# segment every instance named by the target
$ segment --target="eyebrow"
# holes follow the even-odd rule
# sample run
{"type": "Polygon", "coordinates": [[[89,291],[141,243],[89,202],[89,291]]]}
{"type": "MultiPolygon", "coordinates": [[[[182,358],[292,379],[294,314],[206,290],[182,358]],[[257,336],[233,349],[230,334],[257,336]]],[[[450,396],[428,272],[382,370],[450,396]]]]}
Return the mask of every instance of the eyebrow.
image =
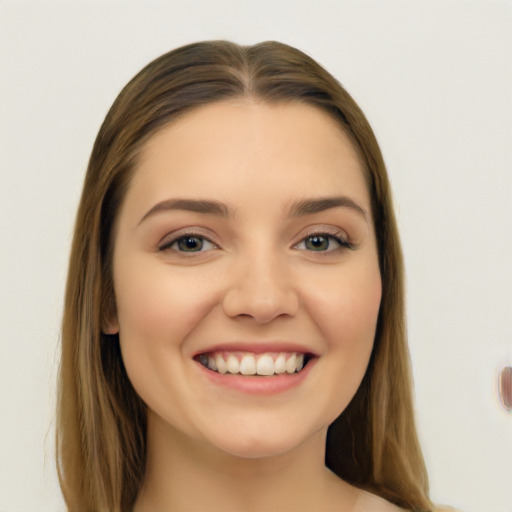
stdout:
{"type": "MultiPolygon", "coordinates": [[[[212,200],[196,199],[182,199],[170,199],[162,201],[153,206],[142,218],[139,222],[140,224],[149,217],[159,212],[177,210],[189,211],[204,214],[209,214],[224,217],[233,217],[234,213],[228,206],[221,202],[212,200]]],[[[290,217],[297,217],[315,214],[330,209],[339,207],[351,209],[359,214],[368,222],[368,212],[347,196],[337,196],[315,199],[305,199],[293,203],[290,209],[290,217]]]]}
{"type": "Polygon", "coordinates": [[[344,196],[337,196],[335,197],[331,197],[315,199],[307,199],[299,201],[293,204],[291,208],[291,216],[296,217],[318,213],[329,209],[339,207],[352,209],[359,214],[368,222],[369,218],[367,211],[360,206],[354,201],[348,197],[344,196]]]}
{"type": "Polygon", "coordinates": [[[139,222],[139,224],[149,217],[159,212],[165,211],[180,210],[188,211],[205,214],[220,215],[218,216],[226,217],[231,216],[230,211],[226,205],[218,201],[206,200],[184,199],[169,199],[158,203],[149,210],[142,218],[139,222]]]}

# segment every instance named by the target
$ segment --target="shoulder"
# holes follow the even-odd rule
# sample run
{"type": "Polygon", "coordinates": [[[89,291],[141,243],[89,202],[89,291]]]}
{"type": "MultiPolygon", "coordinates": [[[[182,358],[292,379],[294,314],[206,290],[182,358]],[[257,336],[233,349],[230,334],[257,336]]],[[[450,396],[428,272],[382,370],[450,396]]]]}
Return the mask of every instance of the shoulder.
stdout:
{"type": "MultiPolygon", "coordinates": [[[[366,491],[360,491],[360,494],[356,502],[352,512],[407,512],[406,510],[378,496],[366,491]]],[[[434,509],[433,512],[462,512],[454,508],[446,506],[439,506],[434,509]]]]}
{"type": "Polygon", "coordinates": [[[373,494],[366,491],[360,491],[360,494],[357,500],[352,512],[406,512],[405,510],[393,504],[378,496],[373,494]]]}

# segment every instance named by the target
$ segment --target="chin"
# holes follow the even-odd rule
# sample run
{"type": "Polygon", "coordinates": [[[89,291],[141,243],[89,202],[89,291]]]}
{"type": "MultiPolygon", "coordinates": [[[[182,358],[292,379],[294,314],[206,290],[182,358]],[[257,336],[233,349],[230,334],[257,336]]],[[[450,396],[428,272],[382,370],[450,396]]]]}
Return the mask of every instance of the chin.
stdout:
{"type": "Polygon", "coordinates": [[[260,459],[280,456],[293,451],[296,448],[302,445],[309,439],[315,436],[297,432],[297,433],[290,432],[290,429],[282,429],[282,432],[276,431],[274,428],[272,432],[265,432],[266,428],[262,428],[249,432],[245,428],[240,432],[225,431],[225,437],[213,439],[209,442],[213,445],[225,453],[234,457],[245,459],[260,459]]]}

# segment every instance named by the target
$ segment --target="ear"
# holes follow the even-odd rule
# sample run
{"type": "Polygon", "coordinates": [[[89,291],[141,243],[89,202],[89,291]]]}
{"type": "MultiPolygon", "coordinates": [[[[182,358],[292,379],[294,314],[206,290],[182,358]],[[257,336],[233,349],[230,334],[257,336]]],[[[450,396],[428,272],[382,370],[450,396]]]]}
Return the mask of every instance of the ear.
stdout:
{"type": "Polygon", "coordinates": [[[102,332],[107,335],[115,335],[119,333],[119,325],[116,305],[112,297],[106,300],[103,309],[102,332]]]}
{"type": "Polygon", "coordinates": [[[114,315],[113,318],[104,321],[102,327],[102,331],[104,334],[111,335],[115,335],[119,333],[119,326],[117,318],[117,315],[114,315]]]}

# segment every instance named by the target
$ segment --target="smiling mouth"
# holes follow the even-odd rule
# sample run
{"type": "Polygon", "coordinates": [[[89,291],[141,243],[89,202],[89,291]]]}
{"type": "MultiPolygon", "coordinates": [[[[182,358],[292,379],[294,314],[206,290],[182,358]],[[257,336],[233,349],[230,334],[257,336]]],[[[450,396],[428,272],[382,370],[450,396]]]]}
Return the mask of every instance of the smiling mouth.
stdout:
{"type": "Polygon", "coordinates": [[[204,367],[216,373],[251,376],[270,376],[288,374],[294,374],[302,371],[311,358],[311,355],[299,352],[270,352],[257,354],[249,352],[216,352],[212,353],[203,353],[194,358],[204,367]]]}

